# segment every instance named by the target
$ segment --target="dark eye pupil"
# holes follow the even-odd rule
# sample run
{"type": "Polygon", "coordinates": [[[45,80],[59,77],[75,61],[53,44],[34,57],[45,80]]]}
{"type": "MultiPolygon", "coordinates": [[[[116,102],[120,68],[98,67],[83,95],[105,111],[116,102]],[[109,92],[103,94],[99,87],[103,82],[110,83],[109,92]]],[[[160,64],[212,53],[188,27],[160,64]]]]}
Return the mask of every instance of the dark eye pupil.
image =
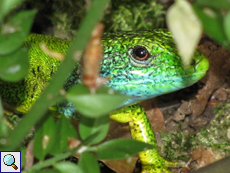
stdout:
{"type": "Polygon", "coordinates": [[[149,53],[145,47],[140,46],[136,46],[133,50],[133,57],[138,60],[142,60],[141,61],[145,60],[149,58],[149,53]]]}
{"type": "Polygon", "coordinates": [[[138,48],[137,50],[136,48],[135,54],[137,57],[142,58],[146,56],[146,49],[142,48],[138,48]]]}

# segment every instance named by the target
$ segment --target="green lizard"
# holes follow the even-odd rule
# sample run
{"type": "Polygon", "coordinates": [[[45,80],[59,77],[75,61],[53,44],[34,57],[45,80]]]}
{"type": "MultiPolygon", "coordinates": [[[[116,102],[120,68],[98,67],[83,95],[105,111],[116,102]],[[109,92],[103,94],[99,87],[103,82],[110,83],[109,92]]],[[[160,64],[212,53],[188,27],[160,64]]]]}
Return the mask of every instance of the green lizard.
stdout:
{"type": "MultiPolygon", "coordinates": [[[[102,41],[104,49],[104,57],[101,66],[101,77],[111,77],[106,85],[123,94],[131,96],[131,99],[122,104],[123,108],[111,113],[111,118],[121,123],[129,122],[131,133],[133,138],[144,142],[156,145],[156,140],[143,108],[137,104],[129,105],[143,100],[184,88],[193,84],[203,77],[208,69],[209,65],[208,61],[202,53],[196,51],[194,56],[192,65],[188,67],[186,71],[184,71],[182,62],[177,52],[170,33],[167,30],[159,29],[152,31],[126,32],[110,33],[104,33],[102,41]]],[[[29,36],[24,45],[29,51],[29,55],[30,67],[28,76],[22,81],[15,83],[8,83],[0,80],[0,93],[6,109],[21,113],[27,112],[38,97],[47,84],[60,63],[59,60],[50,57],[40,50],[39,43],[45,43],[50,50],[64,54],[67,51],[70,41],[48,36],[33,34],[29,36]]],[[[169,172],[167,166],[175,166],[179,163],[172,163],[165,160],[161,157],[156,149],[154,150],[149,150],[139,153],[143,168],[142,172],[154,173],[169,172]]],[[[81,74],[80,69],[80,64],[77,64],[75,69],[68,79],[64,87],[67,91],[72,86],[80,83],[81,74]]],[[[71,103],[58,104],[58,111],[68,116],[72,116],[76,110],[71,103]]]]}

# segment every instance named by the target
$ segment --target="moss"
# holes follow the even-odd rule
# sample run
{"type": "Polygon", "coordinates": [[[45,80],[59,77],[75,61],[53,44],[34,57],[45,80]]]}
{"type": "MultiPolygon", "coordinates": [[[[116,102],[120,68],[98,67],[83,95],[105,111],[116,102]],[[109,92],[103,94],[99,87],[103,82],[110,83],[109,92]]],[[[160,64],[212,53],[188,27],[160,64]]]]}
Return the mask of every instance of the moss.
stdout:
{"type": "Polygon", "coordinates": [[[214,150],[225,151],[227,155],[229,155],[230,149],[230,138],[228,132],[229,134],[230,126],[230,100],[228,100],[224,103],[219,103],[219,104],[215,106],[215,112],[214,110],[215,116],[215,118],[211,121],[209,126],[207,127],[209,128],[202,129],[196,136],[196,140],[200,142],[196,144],[203,145],[208,148],[212,148],[212,150],[214,150]]]}
{"type": "Polygon", "coordinates": [[[111,3],[110,7],[107,12],[107,14],[103,20],[106,25],[106,30],[113,31],[121,30],[124,31],[146,30],[150,30],[156,28],[163,27],[164,25],[164,18],[165,10],[163,9],[163,5],[156,2],[156,0],[146,0],[142,1],[136,0],[112,0],[111,3]]]}
{"type": "MultiPolygon", "coordinates": [[[[58,0],[54,1],[48,0],[36,0],[38,1],[31,0],[27,0],[17,9],[29,9],[36,8],[38,11],[33,28],[33,32],[37,33],[41,33],[45,34],[52,35],[63,38],[71,39],[75,33],[76,33],[80,23],[85,15],[88,9],[90,8],[91,0],[87,1],[83,0],[66,0],[68,1],[58,0]]],[[[138,0],[111,0],[109,7],[106,12],[104,17],[102,20],[105,25],[105,31],[115,31],[120,30],[124,31],[131,30],[133,31],[138,30],[149,30],[157,28],[162,28],[165,24],[165,9],[163,5],[159,3],[155,0],[146,0],[142,1],[138,0]]]]}
{"type": "Polygon", "coordinates": [[[230,99],[224,103],[220,103],[215,106],[215,112],[214,110],[215,115],[214,119],[210,122],[208,126],[200,129],[197,133],[190,134],[186,134],[181,130],[174,132],[170,134],[162,133],[162,143],[161,150],[166,159],[173,160],[189,160],[190,157],[193,150],[202,146],[203,145],[207,149],[209,148],[222,158],[230,155],[230,99]]]}

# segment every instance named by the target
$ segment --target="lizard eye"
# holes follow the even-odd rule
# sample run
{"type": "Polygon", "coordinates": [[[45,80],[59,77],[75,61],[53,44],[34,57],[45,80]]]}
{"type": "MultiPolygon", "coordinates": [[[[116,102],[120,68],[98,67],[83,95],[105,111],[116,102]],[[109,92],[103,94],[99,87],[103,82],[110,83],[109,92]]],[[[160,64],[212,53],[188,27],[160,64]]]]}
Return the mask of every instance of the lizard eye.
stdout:
{"type": "Polygon", "coordinates": [[[149,58],[149,54],[148,50],[144,47],[140,46],[136,46],[133,50],[133,54],[132,52],[134,58],[138,60],[144,61],[145,60],[149,58]]]}

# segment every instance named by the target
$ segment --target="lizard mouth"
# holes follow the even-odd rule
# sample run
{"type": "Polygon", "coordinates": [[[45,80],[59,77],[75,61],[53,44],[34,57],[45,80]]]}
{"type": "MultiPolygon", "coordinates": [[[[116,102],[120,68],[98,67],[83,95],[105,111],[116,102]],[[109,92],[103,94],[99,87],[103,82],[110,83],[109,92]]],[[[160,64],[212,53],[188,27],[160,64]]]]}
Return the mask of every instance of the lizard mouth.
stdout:
{"type": "Polygon", "coordinates": [[[128,95],[133,97],[124,104],[124,105],[136,102],[168,93],[173,92],[192,85],[202,78],[206,73],[209,67],[209,63],[207,58],[203,54],[199,53],[193,57],[193,62],[188,68],[186,72],[181,65],[178,68],[164,65],[164,69],[167,69],[162,73],[157,74],[159,75],[151,75],[155,72],[154,70],[146,72],[147,71],[129,71],[124,75],[120,75],[118,80],[116,77],[113,81],[108,83],[108,87],[109,86],[120,93],[128,95]]]}

